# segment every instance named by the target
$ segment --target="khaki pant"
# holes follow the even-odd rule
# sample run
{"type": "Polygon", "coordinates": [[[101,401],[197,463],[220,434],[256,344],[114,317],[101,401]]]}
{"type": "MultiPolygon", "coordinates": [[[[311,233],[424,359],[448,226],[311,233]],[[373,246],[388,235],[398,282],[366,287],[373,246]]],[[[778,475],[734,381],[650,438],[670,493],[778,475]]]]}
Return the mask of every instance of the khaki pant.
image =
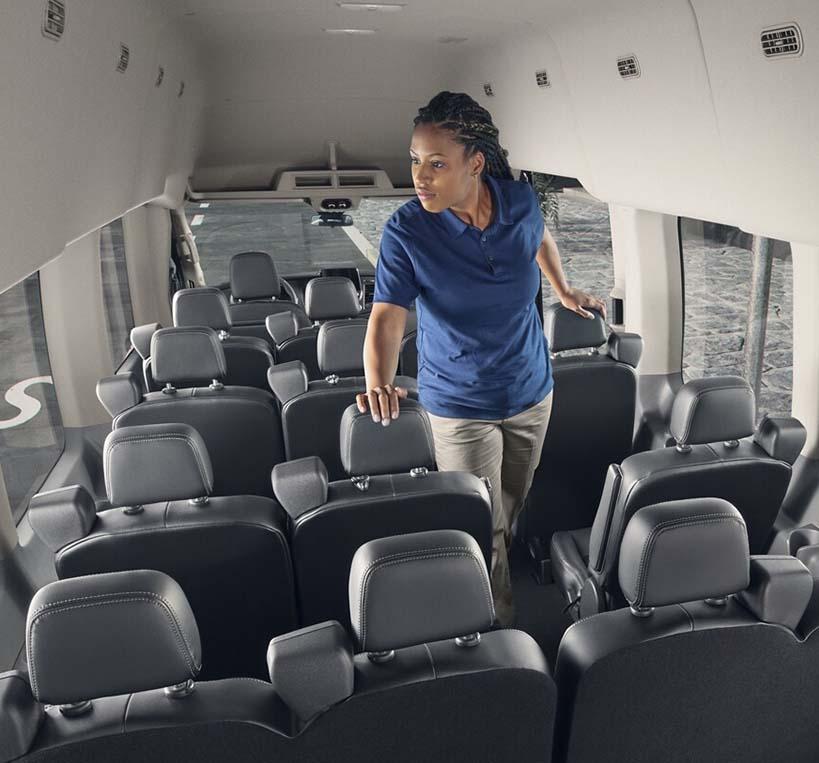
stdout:
{"type": "Polygon", "coordinates": [[[464,471],[489,479],[491,486],[493,525],[493,542],[491,580],[497,618],[502,624],[509,625],[514,617],[514,611],[508,555],[512,526],[522,509],[540,459],[543,443],[550,417],[553,397],[551,392],[541,402],[514,416],[503,420],[489,420],[446,418],[429,414],[432,427],[438,470],[443,471],[464,471]]]}

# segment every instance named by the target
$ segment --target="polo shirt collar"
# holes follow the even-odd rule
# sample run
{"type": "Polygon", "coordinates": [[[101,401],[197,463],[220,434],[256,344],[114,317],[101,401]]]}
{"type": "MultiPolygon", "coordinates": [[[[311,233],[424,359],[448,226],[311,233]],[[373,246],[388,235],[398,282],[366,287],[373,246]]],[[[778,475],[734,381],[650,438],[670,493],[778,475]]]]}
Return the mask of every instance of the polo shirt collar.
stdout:
{"type": "MultiPolygon", "coordinates": [[[[495,221],[500,224],[507,225],[512,223],[507,203],[502,190],[494,177],[487,175],[485,179],[489,187],[492,194],[495,211],[495,221]]],[[[459,236],[465,232],[471,226],[458,217],[451,209],[446,209],[439,215],[442,221],[449,234],[454,238],[459,236]]]]}

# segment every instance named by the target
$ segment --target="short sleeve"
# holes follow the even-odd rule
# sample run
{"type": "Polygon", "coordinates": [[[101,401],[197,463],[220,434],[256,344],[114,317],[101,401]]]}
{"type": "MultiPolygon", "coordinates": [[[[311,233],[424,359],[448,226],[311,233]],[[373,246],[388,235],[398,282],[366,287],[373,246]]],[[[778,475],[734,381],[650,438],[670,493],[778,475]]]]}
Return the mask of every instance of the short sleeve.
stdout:
{"type": "Polygon", "coordinates": [[[406,247],[389,223],[385,227],[381,239],[379,256],[376,268],[375,289],[373,302],[383,302],[397,305],[409,309],[413,300],[417,297],[419,292],[415,275],[415,270],[406,247]]]}
{"type": "Polygon", "coordinates": [[[543,238],[545,229],[545,223],[543,213],[540,207],[540,203],[536,191],[532,186],[528,186],[530,194],[531,213],[531,219],[535,229],[535,240],[539,246],[543,238]]]}

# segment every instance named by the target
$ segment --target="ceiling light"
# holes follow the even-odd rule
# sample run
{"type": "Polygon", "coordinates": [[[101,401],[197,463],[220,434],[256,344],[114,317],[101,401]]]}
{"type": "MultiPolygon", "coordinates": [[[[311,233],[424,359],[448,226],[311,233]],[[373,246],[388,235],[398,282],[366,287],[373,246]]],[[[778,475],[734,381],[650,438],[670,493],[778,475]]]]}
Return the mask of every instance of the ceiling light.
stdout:
{"type": "Polygon", "coordinates": [[[342,28],[334,29],[326,28],[322,31],[332,34],[364,35],[377,33],[377,29],[351,28],[342,28]]]}
{"type": "Polygon", "coordinates": [[[337,3],[338,6],[346,10],[391,12],[394,11],[400,11],[405,7],[404,4],[382,3],[339,2],[337,3]]]}

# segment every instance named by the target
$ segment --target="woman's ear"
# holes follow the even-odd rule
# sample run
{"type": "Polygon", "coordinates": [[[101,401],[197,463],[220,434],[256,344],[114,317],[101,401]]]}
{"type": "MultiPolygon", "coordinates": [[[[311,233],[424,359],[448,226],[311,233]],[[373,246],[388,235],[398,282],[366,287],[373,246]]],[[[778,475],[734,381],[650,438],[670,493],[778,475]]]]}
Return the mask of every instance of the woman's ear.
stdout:
{"type": "Polygon", "coordinates": [[[482,174],[485,164],[485,158],[483,152],[477,151],[471,159],[471,176],[477,176],[482,174]]]}

